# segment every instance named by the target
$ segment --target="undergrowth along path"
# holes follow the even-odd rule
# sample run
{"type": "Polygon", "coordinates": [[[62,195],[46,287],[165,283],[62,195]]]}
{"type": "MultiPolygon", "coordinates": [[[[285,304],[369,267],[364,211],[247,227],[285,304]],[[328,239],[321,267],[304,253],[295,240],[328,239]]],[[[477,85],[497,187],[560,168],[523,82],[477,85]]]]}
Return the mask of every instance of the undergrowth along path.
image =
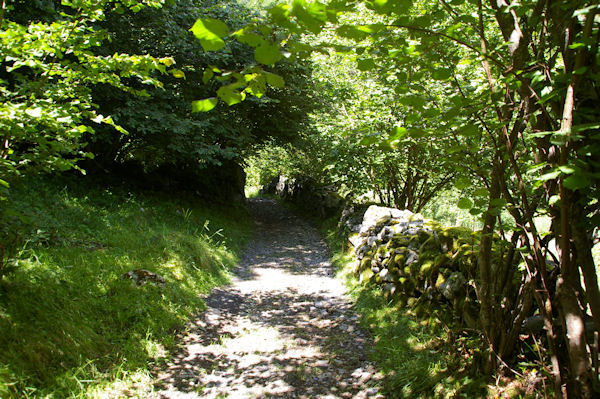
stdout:
{"type": "Polygon", "coordinates": [[[255,221],[255,237],[248,247],[230,286],[214,291],[206,300],[208,308],[182,337],[180,349],[166,366],[157,375],[157,398],[368,398],[383,398],[377,390],[381,377],[367,356],[371,343],[367,334],[358,326],[358,318],[353,311],[342,282],[334,277],[327,247],[316,229],[269,199],[253,199],[248,202],[255,221]]]}

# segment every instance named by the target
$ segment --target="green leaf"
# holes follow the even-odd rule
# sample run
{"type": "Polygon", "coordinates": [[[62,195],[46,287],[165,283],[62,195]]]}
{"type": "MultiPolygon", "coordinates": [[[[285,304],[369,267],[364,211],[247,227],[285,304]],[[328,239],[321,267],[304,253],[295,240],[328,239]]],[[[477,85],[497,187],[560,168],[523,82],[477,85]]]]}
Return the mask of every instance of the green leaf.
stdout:
{"type": "Polygon", "coordinates": [[[341,37],[352,39],[358,41],[365,39],[368,35],[368,33],[354,26],[350,25],[343,25],[336,29],[336,33],[341,37]]]}
{"type": "Polygon", "coordinates": [[[245,100],[246,94],[243,92],[238,91],[230,85],[224,86],[218,89],[217,92],[218,97],[220,98],[230,106],[241,102],[245,100]]]}
{"type": "Polygon", "coordinates": [[[201,45],[205,51],[215,51],[224,47],[225,43],[221,38],[228,34],[228,29],[227,25],[220,21],[215,19],[207,18],[206,19],[200,18],[195,23],[190,30],[199,41],[200,41],[201,45]]]}
{"type": "Polygon", "coordinates": [[[9,188],[9,183],[4,180],[0,179],[0,185],[5,187],[8,188],[9,188]]]}
{"type": "Polygon", "coordinates": [[[285,85],[284,78],[276,74],[268,72],[265,72],[265,75],[267,83],[272,86],[278,88],[283,88],[285,85]]]}
{"type": "Polygon", "coordinates": [[[464,177],[457,179],[454,184],[454,185],[458,190],[462,190],[472,185],[472,183],[471,179],[464,177]]]}
{"type": "Polygon", "coordinates": [[[357,68],[362,71],[366,71],[374,68],[375,67],[375,63],[373,59],[369,58],[367,59],[361,59],[357,60],[357,68]]]}
{"type": "Polygon", "coordinates": [[[586,44],[582,42],[575,42],[570,45],[569,44],[569,49],[573,50],[587,46],[586,45],[586,44]]]}
{"type": "Polygon", "coordinates": [[[494,208],[489,208],[488,210],[489,214],[493,215],[494,216],[499,216],[501,213],[501,209],[496,207],[494,208]]]}
{"type": "Polygon", "coordinates": [[[185,73],[182,71],[178,69],[172,69],[174,70],[170,70],[170,72],[173,76],[173,77],[177,78],[181,78],[185,79],[186,77],[185,73]]]}
{"type": "Polygon", "coordinates": [[[473,207],[473,203],[471,199],[464,197],[459,200],[457,204],[457,207],[461,209],[470,209],[473,207]]]}
{"type": "Polygon", "coordinates": [[[469,124],[459,129],[459,134],[466,137],[472,137],[477,135],[481,132],[478,126],[474,124],[469,124]]]}
{"type": "Polygon", "coordinates": [[[572,174],[579,170],[579,169],[570,165],[562,165],[557,168],[563,173],[566,174],[572,174]]]}
{"type": "Polygon", "coordinates": [[[449,79],[452,75],[452,70],[448,69],[436,69],[432,74],[433,79],[438,80],[445,80],[449,79]]]}
{"type": "Polygon", "coordinates": [[[379,13],[386,14],[391,14],[392,12],[401,13],[405,11],[412,5],[412,1],[408,0],[371,0],[369,3],[369,7],[379,13]]]}
{"type": "Polygon", "coordinates": [[[359,145],[367,146],[371,146],[377,142],[379,141],[379,137],[374,135],[364,136],[359,142],[359,145]]]}
{"type": "Polygon", "coordinates": [[[401,139],[407,135],[408,133],[407,129],[403,127],[394,127],[390,133],[390,141],[396,141],[401,139]]]}
{"type": "Polygon", "coordinates": [[[282,53],[281,55],[279,44],[273,44],[265,42],[256,48],[254,53],[254,57],[256,61],[262,64],[269,65],[274,64],[282,58],[282,53]]]}
{"type": "Polygon", "coordinates": [[[275,23],[283,27],[290,27],[291,25],[289,20],[290,12],[290,6],[287,4],[279,4],[268,9],[269,14],[275,23]]]}
{"type": "Polygon", "coordinates": [[[266,90],[266,79],[264,75],[253,74],[249,76],[253,78],[249,82],[249,84],[245,91],[250,94],[258,98],[260,98],[265,94],[266,90]]]}
{"type": "Polygon", "coordinates": [[[165,58],[160,58],[158,61],[163,64],[167,66],[171,66],[176,63],[173,57],[163,57],[165,58]]]}
{"type": "Polygon", "coordinates": [[[556,169],[553,170],[543,175],[538,179],[543,182],[546,181],[558,178],[559,177],[561,173],[560,170],[556,169]]]}
{"type": "Polygon", "coordinates": [[[214,75],[214,73],[212,69],[208,68],[204,70],[202,80],[204,84],[206,84],[211,80],[214,75]]]}
{"type": "Polygon", "coordinates": [[[495,198],[490,201],[490,205],[494,207],[502,207],[506,204],[506,200],[503,198],[495,198]]]}
{"type": "Polygon", "coordinates": [[[265,43],[265,39],[259,35],[255,33],[248,31],[244,28],[237,31],[232,35],[241,43],[249,44],[252,47],[256,47],[264,43],[265,43]]]}
{"type": "Polygon", "coordinates": [[[565,178],[562,182],[563,186],[573,191],[587,187],[591,185],[591,181],[585,176],[580,174],[575,174],[565,178]]]}
{"type": "Polygon", "coordinates": [[[474,195],[482,197],[488,196],[489,192],[489,190],[485,188],[479,188],[474,191],[474,195]]]}
{"type": "Polygon", "coordinates": [[[296,17],[299,23],[303,25],[311,32],[318,35],[321,31],[326,21],[325,6],[316,1],[307,6],[306,2],[303,0],[293,0],[292,12],[296,17]]]}
{"type": "Polygon", "coordinates": [[[411,128],[409,131],[409,136],[415,138],[421,138],[427,135],[428,133],[424,129],[416,128],[411,128]]]}
{"type": "Polygon", "coordinates": [[[203,100],[193,101],[192,104],[192,112],[207,112],[211,110],[217,105],[218,101],[218,99],[214,97],[210,98],[208,98],[203,100]]]}

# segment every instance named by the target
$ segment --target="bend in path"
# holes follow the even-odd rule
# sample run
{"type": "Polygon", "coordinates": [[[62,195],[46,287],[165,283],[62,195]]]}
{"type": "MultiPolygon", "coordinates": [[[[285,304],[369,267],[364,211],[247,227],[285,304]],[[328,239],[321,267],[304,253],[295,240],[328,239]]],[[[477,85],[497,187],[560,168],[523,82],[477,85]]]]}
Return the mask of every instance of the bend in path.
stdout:
{"type": "Polygon", "coordinates": [[[165,369],[158,374],[158,398],[351,398],[382,397],[378,392],[380,375],[367,359],[367,351],[371,345],[367,334],[360,329],[342,282],[334,278],[326,247],[317,230],[278,205],[274,200],[256,199],[249,202],[249,207],[255,219],[255,237],[248,247],[231,285],[214,291],[206,299],[208,308],[192,326],[182,340],[180,349],[165,369]]]}

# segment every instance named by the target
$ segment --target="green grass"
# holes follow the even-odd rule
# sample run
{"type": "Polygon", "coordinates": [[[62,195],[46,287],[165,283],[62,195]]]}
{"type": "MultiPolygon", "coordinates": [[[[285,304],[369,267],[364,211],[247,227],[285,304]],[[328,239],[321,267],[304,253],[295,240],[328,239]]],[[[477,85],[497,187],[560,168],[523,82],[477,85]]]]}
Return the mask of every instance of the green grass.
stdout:
{"type": "Polygon", "coordinates": [[[245,189],[245,194],[247,198],[254,198],[259,197],[261,187],[259,186],[246,186],[245,189]]]}
{"type": "Polygon", "coordinates": [[[12,187],[9,200],[3,202],[4,240],[15,245],[14,270],[0,281],[0,397],[82,397],[143,395],[150,389],[150,371],[153,365],[160,362],[175,343],[175,331],[184,327],[186,322],[204,306],[201,296],[213,287],[227,282],[230,268],[237,262],[241,248],[251,232],[251,224],[245,209],[220,208],[173,195],[129,192],[126,188],[108,188],[80,179],[38,179],[12,187]],[[122,276],[132,269],[147,269],[164,277],[166,282],[163,287],[150,283],[138,286],[122,276]],[[9,208],[18,209],[22,217],[10,216],[9,208]]]}
{"type": "Polygon", "coordinates": [[[360,315],[362,325],[369,329],[375,340],[373,358],[385,375],[383,390],[391,397],[402,398],[444,398],[467,397],[486,397],[485,388],[486,380],[473,375],[471,368],[472,352],[468,349],[473,349],[479,344],[474,340],[464,337],[457,338],[454,332],[441,321],[442,317],[437,310],[432,309],[426,314],[422,313],[418,314],[400,304],[395,305],[387,302],[382,296],[380,291],[371,287],[355,286],[352,292],[356,299],[356,309],[360,315]]]}

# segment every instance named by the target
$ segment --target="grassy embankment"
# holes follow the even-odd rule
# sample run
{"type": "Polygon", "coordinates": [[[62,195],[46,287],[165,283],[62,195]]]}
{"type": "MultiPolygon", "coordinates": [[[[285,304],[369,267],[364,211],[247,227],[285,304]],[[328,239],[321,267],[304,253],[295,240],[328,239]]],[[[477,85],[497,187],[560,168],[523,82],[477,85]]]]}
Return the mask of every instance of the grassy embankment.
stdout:
{"type": "Polygon", "coordinates": [[[202,294],[228,280],[228,269],[236,263],[241,247],[250,234],[251,224],[245,209],[220,208],[178,196],[153,193],[133,193],[122,187],[112,188],[97,186],[85,180],[40,179],[11,187],[10,199],[2,202],[3,246],[15,248],[14,257],[5,267],[13,269],[0,282],[0,397],[96,397],[136,395],[142,397],[152,388],[150,372],[154,364],[159,364],[175,342],[175,331],[184,327],[186,322],[203,307],[202,294]],[[149,283],[139,286],[122,276],[132,269],[146,269],[165,277],[165,285],[149,283]],[[18,209],[23,217],[10,216],[9,208],[18,209]]]}

